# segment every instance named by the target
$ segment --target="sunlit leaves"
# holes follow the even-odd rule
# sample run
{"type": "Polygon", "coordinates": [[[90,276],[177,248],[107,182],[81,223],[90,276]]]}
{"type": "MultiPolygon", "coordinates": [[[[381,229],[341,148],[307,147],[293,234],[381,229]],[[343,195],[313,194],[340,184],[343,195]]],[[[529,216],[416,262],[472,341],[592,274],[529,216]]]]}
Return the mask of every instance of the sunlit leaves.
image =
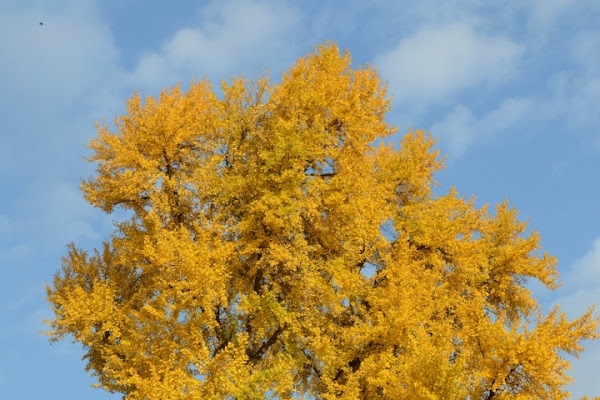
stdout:
{"type": "Polygon", "coordinates": [[[87,351],[88,370],[98,378],[99,386],[132,399],[250,399],[303,397],[325,399],[565,399],[569,365],[562,353],[579,354],[582,340],[597,338],[597,321],[590,312],[570,322],[557,309],[544,317],[524,282],[535,278],[551,289],[557,288],[556,260],[541,252],[538,233],[529,233],[514,209],[504,202],[493,213],[461,197],[454,188],[441,197],[433,194],[435,172],[444,166],[430,134],[410,130],[398,144],[388,142],[397,129],[384,121],[391,103],[375,69],[368,66],[354,69],[349,54],[341,55],[335,45],[327,43],[300,60],[274,85],[266,79],[233,78],[217,95],[207,81],[192,82],[187,92],[178,86],[143,101],[137,93],[127,103],[127,114],[116,119],[116,132],[101,124],[90,146],[97,173],[81,184],[86,200],[109,213],[119,206],[130,211],[130,218],[120,222],[101,250],[90,256],[72,245],[47,295],[56,315],[49,323],[54,341],[71,334],[87,351]]]}

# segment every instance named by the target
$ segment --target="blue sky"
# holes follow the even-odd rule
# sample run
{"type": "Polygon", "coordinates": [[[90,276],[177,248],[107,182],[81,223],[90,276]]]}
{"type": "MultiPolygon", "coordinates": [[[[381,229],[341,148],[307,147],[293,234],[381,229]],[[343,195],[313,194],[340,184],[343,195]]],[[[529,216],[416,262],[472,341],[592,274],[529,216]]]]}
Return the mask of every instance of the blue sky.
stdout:
{"type": "MultiPolygon", "coordinates": [[[[342,49],[349,49],[356,64],[375,63],[395,99],[388,120],[405,132],[408,127],[427,129],[439,139],[439,148],[448,155],[447,168],[436,176],[445,191],[453,184],[465,197],[476,196],[478,205],[499,203],[506,197],[542,236],[542,245],[558,259],[564,287],[552,293],[532,285],[546,310],[559,303],[572,319],[593,303],[600,305],[600,219],[598,175],[600,164],[600,3],[596,0],[512,0],[492,2],[482,0],[360,1],[309,1],[245,0],[160,2],[147,0],[3,0],[0,4],[0,262],[0,399],[111,399],[121,397],[88,388],[94,381],[84,372],[81,349],[67,341],[50,346],[39,332],[45,328],[41,320],[52,316],[45,300],[44,286],[59,267],[68,241],[90,250],[112,231],[111,219],[85,203],[78,189],[79,180],[94,172],[82,159],[87,140],[95,136],[94,119],[111,121],[136,89],[146,96],[181,81],[185,86],[193,76],[218,81],[243,73],[252,77],[268,69],[276,81],[282,71],[325,39],[335,40],[342,49]]],[[[589,343],[583,356],[573,362],[573,395],[600,395],[597,369],[600,364],[600,343],[589,343]]]]}

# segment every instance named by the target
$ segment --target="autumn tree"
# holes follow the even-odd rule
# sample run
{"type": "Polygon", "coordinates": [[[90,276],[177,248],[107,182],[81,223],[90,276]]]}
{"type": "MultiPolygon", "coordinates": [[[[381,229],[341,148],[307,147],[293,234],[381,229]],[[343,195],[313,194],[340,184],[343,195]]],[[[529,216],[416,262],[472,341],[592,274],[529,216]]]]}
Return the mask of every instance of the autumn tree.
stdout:
{"type": "Polygon", "coordinates": [[[568,399],[565,387],[570,381],[565,353],[575,355],[582,351],[581,340],[598,338],[598,320],[589,312],[570,322],[557,308],[545,316],[525,284],[530,278],[557,289],[556,260],[541,251],[537,232],[526,234],[526,224],[518,220],[516,210],[503,202],[491,212],[458,195],[454,188],[444,195],[434,195],[434,175],[444,164],[428,132],[410,130],[398,144],[388,139],[398,130],[384,121],[391,102],[374,67],[354,68],[347,53],[342,55],[334,44],[326,43],[295,63],[276,84],[263,77],[254,81],[241,77],[222,84],[222,94],[216,94],[208,81],[194,81],[186,92],[179,85],[143,101],[137,93],[127,102],[127,113],[115,119],[116,131],[100,123],[97,136],[89,145],[98,172],[80,185],[87,202],[109,213],[118,208],[129,211],[127,219],[116,221],[114,234],[91,255],[72,244],[47,293],[56,317],[49,322],[52,341],[71,336],[86,349],[87,368],[98,380],[98,386],[129,399],[292,399],[568,399]]]}

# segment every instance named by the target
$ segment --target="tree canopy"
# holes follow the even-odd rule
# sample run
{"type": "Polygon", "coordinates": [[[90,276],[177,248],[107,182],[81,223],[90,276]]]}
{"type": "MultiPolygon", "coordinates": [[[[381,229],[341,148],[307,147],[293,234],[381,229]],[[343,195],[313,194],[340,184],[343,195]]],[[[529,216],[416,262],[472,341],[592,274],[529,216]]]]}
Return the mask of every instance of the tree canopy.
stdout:
{"type": "Polygon", "coordinates": [[[504,201],[491,212],[452,190],[436,196],[434,173],[444,166],[433,139],[426,131],[411,130],[398,141],[392,140],[398,129],[384,120],[391,103],[375,67],[352,67],[349,53],[341,54],[334,43],[325,43],[298,61],[274,84],[267,78],[252,80],[240,76],[222,84],[219,95],[206,80],[193,81],[186,92],[178,85],[144,101],[137,93],[127,102],[127,113],[115,119],[115,133],[105,124],[97,125],[98,135],[89,145],[98,173],[81,183],[84,198],[109,214],[118,207],[129,211],[128,217],[115,222],[115,231],[100,248],[89,253],[72,244],[47,292],[55,317],[49,321],[51,341],[71,336],[86,350],[87,369],[98,379],[98,386],[129,399],[475,399],[565,399],[569,382],[567,355],[582,352],[581,340],[598,338],[598,320],[591,311],[572,321],[556,308],[544,315],[525,282],[536,279],[552,290],[558,287],[557,261],[540,249],[540,237],[517,218],[517,211],[504,201]]]}

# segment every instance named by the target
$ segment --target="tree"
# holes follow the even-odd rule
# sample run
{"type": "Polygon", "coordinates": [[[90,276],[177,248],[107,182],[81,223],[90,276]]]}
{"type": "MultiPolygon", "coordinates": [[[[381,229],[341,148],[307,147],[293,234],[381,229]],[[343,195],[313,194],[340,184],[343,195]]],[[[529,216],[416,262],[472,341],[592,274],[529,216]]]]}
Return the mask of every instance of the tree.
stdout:
{"type": "Polygon", "coordinates": [[[116,118],[116,133],[98,124],[98,137],[89,143],[98,174],[81,183],[86,201],[110,214],[117,207],[130,211],[128,219],[115,223],[115,234],[91,255],[72,244],[47,293],[56,317],[49,322],[51,341],[71,335],[86,348],[87,369],[98,378],[98,386],[131,399],[250,399],[302,397],[324,399],[559,399],[570,397],[564,388],[571,380],[563,353],[579,354],[582,340],[599,338],[592,309],[572,322],[556,309],[543,316],[525,281],[536,278],[550,289],[557,288],[556,260],[541,251],[537,232],[525,236],[526,226],[505,201],[492,213],[459,196],[453,188],[445,195],[435,196],[433,174],[444,165],[429,133],[409,130],[397,147],[381,141],[397,131],[384,120],[391,103],[374,67],[352,68],[348,53],[341,55],[336,46],[328,42],[297,62],[276,85],[262,79],[233,78],[218,97],[207,81],[193,82],[186,93],[177,86],[143,102],[137,93],[127,103],[127,114],[116,118]]]}

